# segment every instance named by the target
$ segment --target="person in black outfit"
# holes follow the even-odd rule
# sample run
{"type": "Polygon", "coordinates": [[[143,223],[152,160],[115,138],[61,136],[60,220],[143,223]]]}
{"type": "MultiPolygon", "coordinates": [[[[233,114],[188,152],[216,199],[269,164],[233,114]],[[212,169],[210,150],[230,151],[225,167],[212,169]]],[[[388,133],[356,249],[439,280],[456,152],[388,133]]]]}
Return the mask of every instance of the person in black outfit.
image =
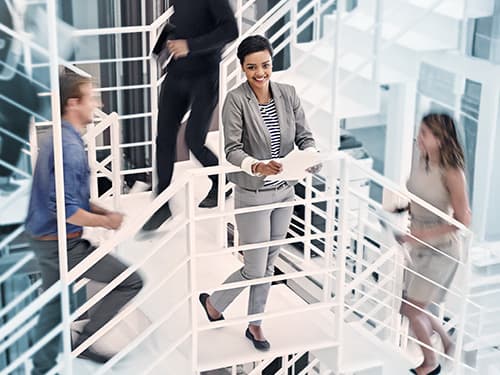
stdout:
{"type": "MultiPolygon", "coordinates": [[[[218,166],[218,159],[205,145],[206,136],[209,129],[211,117],[218,102],[219,76],[219,65],[222,49],[229,42],[237,38],[238,30],[233,12],[227,0],[172,0],[175,12],[171,20],[175,27],[174,35],[169,37],[167,47],[173,58],[167,67],[167,76],[161,87],[159,102],[158,125],[156,144],[156,167],[158,181],[155,194],[159,194],[169,186],[172,177],[176,153],[176,141],[179,128],[184,115],[191,109],[187,124],[185,137],[187,145],[203,166],[218,166]]],[[[155,230],[172,215],[167,202],[144,224],[143,230],[155,230]]],[[[206,198],[200,203],[200,207],[213,207],[217,205],[218,175],[211,176],[212,187],[206,198]]]]}

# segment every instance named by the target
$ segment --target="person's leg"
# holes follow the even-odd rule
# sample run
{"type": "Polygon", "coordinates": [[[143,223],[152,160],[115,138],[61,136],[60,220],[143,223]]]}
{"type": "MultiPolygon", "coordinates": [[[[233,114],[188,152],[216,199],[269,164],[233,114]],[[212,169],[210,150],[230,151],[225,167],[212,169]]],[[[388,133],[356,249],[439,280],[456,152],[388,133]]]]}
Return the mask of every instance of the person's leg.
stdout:
{"type": "MultiPolygon", "coordinates": [[[[198,161],[205,167],[218,165],[218,159],[214,153],[205,145],[207,134],[209,130],[213,113],[218,101],[218,75],[212,74],[197,78],[193,82],[192,89],[192,100],[191,113],[187,123],[185,136],[186,144],[198,161]]],[[[210,208],[217,205],[218,175],[210,175],[209,177],[212,181],[212,186],[206,198],[200,203],[200,207],[210,208]]]]}
{"type": "MultiPolygon", "coordinates": [[[[191,89],[192,94],[192,99],[191,112],[187,123],[185,136],[186,144],[203,166],[214,166],[218,164],[218,160],[214,153],[205,146],[206,138],[211,122],[213,113],[218,101],[218,76],[204,76],[196,79],[191,89]]],[[[211,176],[212,179],[216,179],[216,176],[211,176]]]]}
{"type": "MultiPolygon", "coordinates": [[[[155,191],[157,195],[166,189],[170,184],[172,178],[176,156],[176,151],[177,135],[182,119],[189,107],[189,97],[186,88],[186,81],[183,77],[169,76],[168,73],[162,85],[159,99],[156,144],[156,171],[158,178],[158,182],[155,191]]],[[[172,215],[167,202],[143,225],[143,230],[147,231],[156,229],[172,215]]]]}
{"type": "MultiPolygon", "coordinates": [[[[58,248],[57,241],[31,241],[31,246],[36,255],[42,278],[42,289],[45,291],[53,285],[59,278],[59,271],[58,248]]],[[[56,326],[61,322],[61,306],[60,295],[57,295],[41,309],[37,325],[34,331],[33,342],[37,342],[44,337],[56,326]]],[[[44,374],[56,365],[56,360],[61,348],[60,335],[57,335],[37,352],[33,356],[33,375],[39,375],[44,374]]]]}
{"type": "MultiPolygon", "coordinates": [[[[114,289],[104,296],[90,317],[89,321],[85,326],[81,335],[78,340],[79,344],[96,332],[117,314],[121,308],[137,295],[142,288],[143,284],[142,280],[138,273],[134,272],[114,289]]],[[[83,274],[83,277],[103,283],[109,283],[129,267],[113,256],[108,254],[83,274]]],[[[90,244],[87,240],[81,239],[77,239],[68,241],[68,259],[70,268],[73,268],[95,250],[95,247],[90,244]]]]}
{"type": "Polygon", "coordinates": [[[158,182],[155,193],[159,194],[168,187],[171,181],[176,155],[176,145],[178,132],[182,119],[189,107],[189,99],[184,77],[171,76],[167,74],[161,89],[158,106],[157,136],[156,141],[156,171],[158,175],[158,182]]]}
{"type": "MultiPolygon", "coordinates": [[[[271,232],[270,240],[272,241],[284,239],[290,224],[291,217],[293,212],[293,206],[288,207],[278,208],[272,210],[270,218],[271,232]]],[[[249,305],[249,314],[254,314],[264,312],[270,289],[272,283],[269,282],[255,286],[252,290],[255,294],[249,298],[253,301],[253,305],[249,305]]],[[[280,250],[281,246],[269,246],[265,273],[264,277],[269,277],[274,275],[274,265],[280,250]]],[[[249,329],[255,339],[261,341],[265,341],[265,337],[261,327],[262,321],[261,319],[250,322],[249,329]]],[[[294,189],[290,187],[273,193],[276,197],[274,202],[283,202],[293,200],[294,196],[294,189]]]]}
{"type": "MultiPolygon", "coordinates": [[[[285,238],[290,222],[293,210],[292,206],[289,207],[277,208],[271,211],[270,220],[270,241],[279,240],[285,238]]],[[[251,290],[251,295],[250,300],[254,302],[249,306],[248,314],[255,314],[264,312],[268,297],[271,283],[267,283],[259,285],[253,286],[251,290]]],[[[274,276],[274,264],[281,248],[280,246],[270,246],[268,251],[266,265],[265,276],[274,276]]],[[[281,190],[268,192],[272,195],[271,201],[276,202],[284,202],[292,200],[294,196],[293,187],[287,187],[281,190]]],[[[251,321],[251,325],[258,326],[262,324],[261,320],[251,321]]]]}
{"type": "Polygon", "coordinates": [[[431,338],[433,331],[431,321],[424,311],[420,311],[420,310],[405,302],[407,301],[420,308],[421,309],[425,310],[427,303],[417,301],[407,298],[402,304],[401,309],[401,313],[409,319],[410,326],[419,342],[426,345],[421,347],[424,357],[424,361],[416,370],[418,374],[426,374],[436,368],[438,363],[436,355],[434,351],[425,346],[432,348],[431,338]]]}
{"type": "Polygon", "coordinates": [[[449,355],[453,355],[454,344],[450,337],[443,327],[442,323],[434,316],[427,316],[429,320],[433,330],[438,333],[441,338],[443,344],[444,350],[445,353],[449,355]]]}
{"type": "MultiPolygon", "coordinates": [[[[244,245],[261,242],[269,241],[270,237],[270,210],[254,212],[236,215],[236,220],[240,241],[240,245],[244,245]]],[[[268,247],[249,250],[244,251],[244,266],[229,276],[224,282],[224,284],[263,277],[266,270],[268,247]]],[[[210,305],[215,308],[218,312],[222,313],[238,295],[245,289],[241,287],[225,290],[217,291],[212,294],[209,299],[210,305]]],[[[250,305],[254,306],[255,292],[255,286],[251,286],[249,306],[250,311],[250,305]]]]}

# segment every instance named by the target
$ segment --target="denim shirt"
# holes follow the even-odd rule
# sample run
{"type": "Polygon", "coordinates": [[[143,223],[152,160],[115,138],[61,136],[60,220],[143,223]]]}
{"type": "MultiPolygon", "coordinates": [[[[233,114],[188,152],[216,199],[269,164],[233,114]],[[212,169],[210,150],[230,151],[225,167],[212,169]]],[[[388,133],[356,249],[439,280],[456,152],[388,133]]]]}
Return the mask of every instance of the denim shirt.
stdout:
{"type": "MultiPolygon", "coordinates": [[[[26,223],[26,231],[33,237],[57,234],[57,219],[54,162],[53,141],[52,132],[49,132],[45,138],[41,141],[35,169],[33,176],[31,195],[26,223]]],[[[77,130],[69,123],[63,121],[62,126],[63,163],[66,218],[70,217],[76,213],[79,208],[90,211],[90,184],[89,177],[90,173],[83,141],[77,130]]],[[[82,230],[82,227],[66,223],[67,234],[82,230]]]]}

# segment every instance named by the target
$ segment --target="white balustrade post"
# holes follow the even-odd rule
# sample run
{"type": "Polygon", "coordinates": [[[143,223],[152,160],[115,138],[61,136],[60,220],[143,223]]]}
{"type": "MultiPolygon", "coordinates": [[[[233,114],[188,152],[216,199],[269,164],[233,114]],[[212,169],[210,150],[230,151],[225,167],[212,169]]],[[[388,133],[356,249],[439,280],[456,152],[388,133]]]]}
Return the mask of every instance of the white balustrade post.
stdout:
{"type": "Polygon", "coordinates": [[[381,44],[382,40],[383,23],[384,1],[382,0],[376,0],[375,17],[375,27],[373,37],[373,50],[372,79],[374,82],[378,82],[380,77],[380,60],[379,62],[381,44]]]}
{"type": "MultiPolygon", "coordinates": [[[[158,75],[157,62],[152,57],[150,60],[150,92],[151,114],[151,137],[152,143],[151,147],[152,183],[153,191],[155,190],[157,182],[156,167],[156,145],[157,127],[158,105],[158,75]]],[[[157,35],[157,31],[153,24],[150,31],[149,38],[150,46],[154,46],[156,39],[157,35]]]]}
{"type": "Polygon", "coordinates": [[[297,13],[298,1],[291,1],[291,11],[290,15],[291,29],[291,36],[290,34],[291,42],[291,47],[293,48],[297,42],[298,38],[297,31],[297,22],[298,24],[297,13]]]}
{"type": "MultiPolygon", "coordinates": [[[[340,160],[340,173],[338,203],[338,244],[336,254],[337,273],[335,299],[336,299],[335,318],[335,331],[337,334],[337,341],[342,344],[343,341],[344,307],[345,303],[346,265],[346,256],[350,241],[350,231],[348,219],[349,215],[349,172],[348,174],[349,161],[344,155],[340,160]]],[[[335,364],[334,372],[339,373],[341,369],[341,364],[343,356],[343,345],[339,345],[338,350],[337,360],[335,364]]]]}
{"type": "Polygon", "coordinates": [[[50,67],[50,78],[52,95],[51,100],[54,156],[55,184],[56,195],[57,217],[59,264],[61,284],[61,306],[62,328],[63,357],[64,375],[72,375],[71,338],[71,325],[69,296],[68,265],[66,235],[66,216],[64,192],[64,178],[62,144],[62,130],[60,108],[59,72],[58,67],[58,39],[56,27],[57,21],[57,7],[56,0],[47,0],[47,19],[49,27],[48,32],[50,67]]]}
{"type": "Polygon", "coordinates": [[[238,29],[241,36],[243,33],[243,9],[242,11],[243,4],[243,0],[237,0],[237,4],[236,8],[237,8],[235,13],[237,14],[237,23],[238,29]]]}
{"type": "Polygon", "coordinates": [[[460,233],[462,236],[462,254],[463,264],[458,266],[464,268],[462,273],[463,275],[462,282],[459,293],[460,297],[460,306],[458,314],[458,323],[456,327],[457,336],[455,345],[456,347],[454,354],[454,361],[458,370],[458,375],[464,374],[464,368],[461,363],[467,317],[468,297],[469,292],[468,285],[470,285],[469,281],[471,273],[471,263],[468,256],[472,243],[473,235],[471,231],[467,233],[460,233]]]}
{"type": "MultiPolygon", "coordinates": [[[[325,193],[327,201],[326,204],[327,215],[325,223],[325,241],[324,258],[325,262],[324,265],[325,269],[329,269],[331,267],[334,247],[334,227],[335,219],[334,221],[335,209],[336,185],[337,185],[335,164],[337,160],[328,160],[325,170],[326,170],[327,177],[325,193]]],[[[326,272],[324,276],[323,291],[323,299],[325,303],[330,302],[332,296],[331,291],[332,285],[330,272],[326,272]]]]}
{"type": "Polygon", "coordinates": [[[120,126],[119,119],[117,113],[113,113],[109,115],[111,116],[110,128],[111,138],[112,170],[113,182],[112,180],[113,198],[114,210],[119,211],[121,207],[121,191],[122,187],[121,166],[121,158],[120,135],[120,126]]]}
{"type": "MultiPolygon", "coordinates": [[[[87,138],[87,156],[89,165],[90,173],[90,196],[91,200],[98,200],[98,187],[97,168],[97,164],[96,136],[94,135],[87,138]]],[[[93,121],[87,126],[87,134],[94,134],[95,125],[93,121]]],[[[103,121],[102,117],[100,121],[103,121]]]]}
{"type": "MultiPolygon", "coordinates": [[[[224,101],[227,89],[228,81],[227,83],[228,65],[227,61],[222,61],[220,65],[219,76],[219,95],[218,118],[218,154],[219,166],[222,166],[226,161],[224,144],[224,140],[222,116],[222,107],[221,103],[224,101]]],[[[227,247],[227,227],[225,217],[222,216],[218,219],[219,223],[219,229],[217,232],[217,241],[220,247],[227,247]]],[[[219,209],[222,213],[225,209],[225,195],[226,175],[222,173],[219,173],[218,178],[219,181],[218,196],[219,209]]]]}
{"type": "Polygon", "coordinates": [[[31,155],[31,169],[34,170],[35,168],[37,158],[38,154],[38,146],[37,129],[35,123],[35,119],[32,117],[30,121],[29,136],[29,140],[31,155]]]}
{"type": "Polygon", "coordinates": [[[313,18],[314,19],[313,26],[313,40],[315,41],[319,40],[321,33],[321,15],[320,11],[321,7],[321,0],[314,0],[315,2],[313,10],[314,13],[313,18]]]}
{"type": "Polygon", "coordinates": [[[312,220],[312,212],[311,208],[312,202],[311,203],[312,195],[312,175],[308,174],[305,180],[305,193],[304,200],[305,198],[304,207],[304,234],[303,238],[304,254],[304,258],[305,262],[310,262],[311,258],[311,242],[312,220]]]}
{"type": "Polygon", "coordinates": [[[342,18],[346,5],[346,0],[338,0],[336,10],[334,40],[332,74],[332,85],[331,108],[332,123],[330,137],[330,150],[337,150],[339,146],[339,129],[340,125],[336,110],[339,91],[339,61],[341,34],[341,26],[342,18]]]}
{"type": "Polygon", "coordinates": [[[187,239],[187,245],[189,256],[190,297],[191,329],[191,361],[192,359],[191,368],[193,374],[198,374],[198,321],[197,316],[198,300],[197,272],[196,241],[195,201],[194,194],[194,176],[191,174],[186,187],[186,193],[185,208],[187,215],[188,222],[187,239]]]}
{"type": "Polygon", "coordinates": [[[468,29],[468,25],[469,19],[467,15],[468,9],[468,0],[464,0],[463,4],[462,17],[459,28],[457,45],[460,55],[467,55],[467,47],[468,29]]]}

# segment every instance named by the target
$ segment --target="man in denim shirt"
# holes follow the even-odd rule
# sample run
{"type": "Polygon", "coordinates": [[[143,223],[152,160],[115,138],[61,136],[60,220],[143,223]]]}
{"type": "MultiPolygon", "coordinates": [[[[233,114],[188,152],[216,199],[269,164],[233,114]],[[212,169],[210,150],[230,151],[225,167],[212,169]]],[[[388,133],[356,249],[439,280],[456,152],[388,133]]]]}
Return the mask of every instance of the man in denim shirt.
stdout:
{"type": "MultiPolygon", "coordinates": [[[[67,73],[60,77],[60,88],[62,123],[63,164],[65,199],[68,267],[73,268],[96,249],[89,242],[81,237],[83,226],[103,227],[109,229],[118,229],[122,222],[122,214],[108,211],[90,202],[89,181],[89,169],[83,142],[80,134],[91,121],[96,104],[92,94],[92,85],[89,78],[67,73]]],[[[41,269],[43,284],[45,291],[59,279],[58,241],[54,165],[53,140],[51,133],[41,144],[34,174],[32,190],[25,230],[31,235],[31,242],[41,269]]],[[[133,273],[113,290],[105,296],[95,309],[74,346],[76,347],[91,336],[117,314],[119,310],[142,289],[142,279],[137,273],[133,273]]],[[[109,283],[128,267],[109,253],[82,275],[83,277],[103,283],[109,283]]],[[[61,322],[61,308],[59,295],[41,309],[36,332],[36,341],[40,340],[54,327],[61,322]]],[[[56,336],[33,356],[34,374],[46,374],[56,363],[56,358],[60,350],[60,337],[56,336]]],[[[106,362],[109,358],[93,351],[91,347],[82,352],[81,357],[102,363],[106,362]]]]}

